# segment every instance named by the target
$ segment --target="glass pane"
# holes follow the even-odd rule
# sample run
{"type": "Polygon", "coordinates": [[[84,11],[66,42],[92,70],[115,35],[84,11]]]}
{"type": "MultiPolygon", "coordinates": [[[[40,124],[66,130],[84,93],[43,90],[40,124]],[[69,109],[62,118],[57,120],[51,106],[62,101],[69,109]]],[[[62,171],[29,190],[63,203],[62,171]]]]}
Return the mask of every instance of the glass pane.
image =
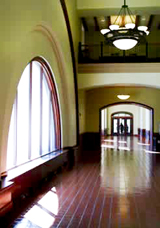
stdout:
{"type": "Polygon", "coordinates": [[[47,154],[45,153],[49,152],[49,121],[50,115],[49,117],[50,105],[50,90],[49,90],[47,82],[44,75],[43,76],[43,81],[42,85],[43,89],[42,95],[43,93],[42,102],[42,154],[47,154]]]}
{"type": "Polygon", "coordinates": [[[124,124],[124,120],[125,119],[121,118],[119,120],[119,133],[122,134],[124,133],[124,126],[125,128],[124,124]]]}
{"type": "Polygon", "coordinates": [[[14,122],[15,118],[15,105],[13,105],[12,113],[10,123],[9,131],[8,140],[7,155],[7,169],[13,168],[14,167],[14,163],[16,154],[14,153],[16,153],[15,148],[15,123],[14,125],[15,121],[14,122]]]}
{"type": "Polygon", "coordinates": [[[117,133],[118,131],[118,119],[113,119],[113,133],[117,133]]]}
{"type": "Polygon", "coordinates": [[[41,70],[40,65],[38,62],[33,62],[32,67],[32,107],[31,111],[32,109],[31,117],[32,115],[31,128],[31,157],[32,159],[38,157],[40,154],[40,68],[41,70]]]}
{"type": "Polygon", "coordinates": [[[56,149],[55,140],[55,127],[53,114],[52,103],[50,102],[51,115],[50,119],[51,123],[50,128],[50,151],[54,151],[56,149]]]}
{"type": "Polygon", "coordinates": [[[17,99],[18,104],[17,117],[17,165],[21,164],[27,161],[28,159],[28,147],[29,119],[29,64],[25,69],[20,80],[18,87],[18,101],[17,99]]]}
{"type": "Polygon", "coordinates": [[[127,124],[126,129],[127,127],[127,133],[131,133],[131,120],[129,119],[127,119],[127,124]]]}

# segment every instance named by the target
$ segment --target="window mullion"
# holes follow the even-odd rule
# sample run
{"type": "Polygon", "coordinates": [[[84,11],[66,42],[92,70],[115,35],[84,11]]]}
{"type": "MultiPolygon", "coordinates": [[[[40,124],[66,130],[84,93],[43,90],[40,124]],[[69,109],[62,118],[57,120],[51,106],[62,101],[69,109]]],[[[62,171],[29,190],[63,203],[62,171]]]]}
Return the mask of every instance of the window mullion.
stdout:
{"type": "Polygon", "coordinates": [[[31,148],[32,132],[32,61],[30,64],[29,83],[29,130],[28,134],[29,132],[28,143],[28,158],[30,161],[31,157],[31,148]]]}

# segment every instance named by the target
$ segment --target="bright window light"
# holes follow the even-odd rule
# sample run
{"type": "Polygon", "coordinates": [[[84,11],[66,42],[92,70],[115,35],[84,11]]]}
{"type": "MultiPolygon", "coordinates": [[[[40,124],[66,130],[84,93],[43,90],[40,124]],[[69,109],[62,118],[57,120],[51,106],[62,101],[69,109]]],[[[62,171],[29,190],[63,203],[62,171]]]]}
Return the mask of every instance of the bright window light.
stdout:
{"type": "Polygon", "coordinates": [[[34,206],[23,216],[27,219],[33,223],[41,228],[49,228],[52,224],[53,226],[53,224],[55,220],[56,219],[49,214],[36,205],[34,206]]]}
{"type": "Polygon", "coordinates": [[[46,69],[46,67],[39,61],[34,60],[29,63],[22,74],[17,88],[17,92],[11,115],[10,125],[8,138],[7,159],[7,169],[9,169],[22,164],[39,157],[43,154],[46,154],[59,148],[59,144],[56,149],[56,136],[55,132],[59,133],[57,126],[60,126],[59,117],[58,102],[51,92],[56,93],[54,89],[54,83],[53,86],[51,81],[50,84],[48,78],[52,77],[46,69]],[[55,109],[57,114],[55,115],[55,109]],[[55,105],[52,104],[54,101],[55,105]]]}
{"type": "Polygon", "coordinates": [[[29,160],[28,153],[29,149],[28,144],[29,136],[28,131],[29,133],[29,92],[30,94],[29,85],[29,72],[30,68],[28,63],[28,65],[23,72],[22,76],[18,85],[17,94],[18,94],[17,99],[18,106],[17,113],[17,120],[18,118],[17,125],[17,165],[21,164],[29,160]]]}
{"type": "Polygon", "coordinates": [[[40,146],[40,125],[40,88],[40,69],[40,64],[37,62],[33,62],[32,67],[32,71],[33,75],[32,80],[32,126],[31,130],[32,138],[35,140],[31,140],[31,155],[32,159],[37,157],[39,156],[40,146]]]}
{"type": "Polygon", "coordinates": [[[49,123],[50,117],[50,90],[49,92],[47,82],[44,76],[43,77],[43,84],[42,82],[43,90],[42,107],[42,140],[43,138],[42,143],[42,154],[44,154],[48,153],[49,149],[49,129],[50,121],[49,123]]]}

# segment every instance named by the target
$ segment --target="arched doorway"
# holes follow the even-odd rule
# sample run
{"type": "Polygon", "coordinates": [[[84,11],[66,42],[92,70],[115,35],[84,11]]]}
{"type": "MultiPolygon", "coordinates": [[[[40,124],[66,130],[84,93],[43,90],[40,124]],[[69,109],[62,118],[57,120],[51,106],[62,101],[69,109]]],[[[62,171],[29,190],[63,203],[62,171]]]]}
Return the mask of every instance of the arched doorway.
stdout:
{"type": "Polygon", "coordinates": [[[111,115],[111,134],[114,135],[121,136],[119,135],[125,136],[129,136],[133,135],[133,114],[128,112],[116,112],[111,115]]]}
{"type": "Polygon", "coordinates": [[[153,108],[144,104],[136,102],[132,102],[128,101],[129,102],[120,102],[114,103],[104,106],[100,109],[100,134],[101,140],[108,136],[134,136],[138,137],[139,142],[143,143],[148,143],[152,149],[153,141],[153,128],[154,112],[153,108]],[[120,108],[117,112],[117,108],[112,108],[113,107],[121,106],[119,105],[130,106],[127,110],[123,109],[122,111],[120,108]],[[135,112],[130,108],[133,106],[139,110],[138,124],[136,123],[137,121],[136,112],[135,112]],[[112,112],[108,112],[107,109],[110,109],[108,108],[112,109],[112,112]]]}

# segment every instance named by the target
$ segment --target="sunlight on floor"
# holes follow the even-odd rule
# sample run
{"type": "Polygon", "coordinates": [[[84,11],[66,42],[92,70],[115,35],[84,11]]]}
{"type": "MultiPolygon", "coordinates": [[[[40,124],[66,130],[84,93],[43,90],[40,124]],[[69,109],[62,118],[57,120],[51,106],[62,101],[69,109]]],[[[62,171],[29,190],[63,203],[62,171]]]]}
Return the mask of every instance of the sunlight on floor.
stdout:
{"type": "Polygon", "coordinates": [[[112,145],[108,145],[102,144],[101,147],[108,148],[114,148],[116,147],[112,145]]]}
{"type": "Polygon", "coordinates": [[[129,147],[125,147],[119,146],[118,148],[119,150],[123,150],[130,151],[130,148],[129,147]]]}
{"type": "Polygon", "coordinates": [[[57,215],[59,206],[58,198],[56,193],[50,191],[50,192],[47,193],[42,199],[38,201],[38,205],[39,204],[55,215],[57,215]]]}
{"type": "Polygon", "coordinates": [[[127,141],[119,141],[117,142],[127,144],[127,141]]]}
{"type": "Polygon", "coordinates": [[[59,206],[59,202],[55,187],[53,187],[50,192],[49,190],[37,203],[38,204],[34,206],[23,216],[28,220],[36,225],[37,225],[42,228],[48,228],[53,224],[55,220],[55,216],[58,214],[59,206]]]}
{"type": "Polygon", "coordinates": [[[146,154],[147,153],[156,154],[160,154],[160,152],[154,151],[144,150],[146,154]]]}
{"type": "Polygon", "coordinates": [[[149,146],[151,144],[145,143],[141,143],[139,142],[136,144],[141,145],[149,146]]]}
{"type": "Polygon", "coordinates": [[[37,225],[42,228],[49,228],[54,222],[55,218],[50,215],[46,212],[36,205],[34,206],[23,216],[32,222],[36,225],[37,225]]]}

